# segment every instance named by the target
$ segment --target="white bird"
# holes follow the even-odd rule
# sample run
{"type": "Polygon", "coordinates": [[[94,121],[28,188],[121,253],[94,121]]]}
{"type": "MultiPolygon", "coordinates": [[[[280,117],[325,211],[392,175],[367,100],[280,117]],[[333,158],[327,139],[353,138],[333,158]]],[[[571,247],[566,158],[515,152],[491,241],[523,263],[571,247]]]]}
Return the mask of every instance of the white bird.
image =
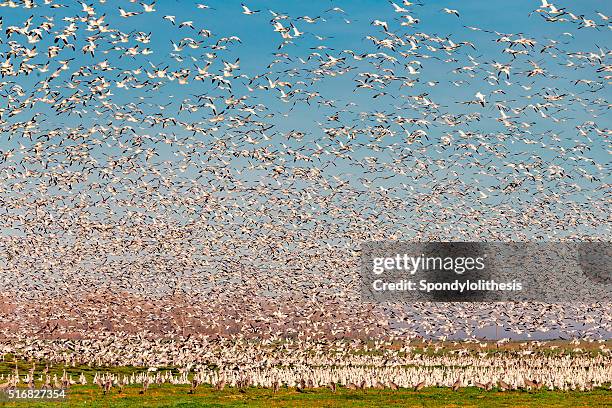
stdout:
{"type": "Polygon", "coordinates": [[[402,7],[393,2],[390,2],[393,7],[395,11],[395,12],[400,13],[408,13],[409,11],[409,10],[402,7]]]}
{"type": "Polygon", "coordinates": [[[181,23],[180,23],[178,27],[181,28],[186,27],[190,27],[188,28],[194,29],[193,22],[194,21],[185,21],[181,23]]]}
{"type": "Polygon", "coordinates": [[[243,10],[242,14],[248,15],[252,15],[260,12],[260,10],[250,10],[245,4],[241,4],[241,6],[243,10]]]}
{"type": "Polygon", "coordinates": [[[388,26],[387,22],[379,20],[375,19],[377,20],[372,21],[372,23],[371,24],[375,26],[379,26],[383,28],[386,31],[388,31],[388,26]]]}
{"type": "Polygon", "coordinates": [[[133,17],[142,14],[142,12],[127,12],[121,8],[118,8],[121,17],[126,18],[133,17]]]}
{"type": "Polygon", "coordinates": [[[155,7],[155,2],[154,2],[150,4],[143,3],[139,3],[143,6],[144,10],[144,12],[151,13],[149,12],[154,12],[156,11],[154,7],[155,7]]]}
{"type": "Polygon", "coordinates": [[[480,91],[475,94],[475,97],[478,103],[480,103],[484,108],[485,102],[485,95],[483,95],[480,91]]]}
{"type": "Polygon", "coordinates": [[[448,14],[453,14],[459,17],[459,13],[458,10],[446,8],[443,8],[443,11],[448,14]]]}

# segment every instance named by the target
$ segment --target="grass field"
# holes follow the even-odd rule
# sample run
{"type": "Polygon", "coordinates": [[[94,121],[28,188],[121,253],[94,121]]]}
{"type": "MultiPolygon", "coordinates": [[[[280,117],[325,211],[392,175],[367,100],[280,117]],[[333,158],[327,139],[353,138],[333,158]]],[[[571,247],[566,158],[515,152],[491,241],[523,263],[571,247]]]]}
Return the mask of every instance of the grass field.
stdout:
{"type": "MultiPolygon", "coordinates": [[[[612,407],[612,393],[609,381],[605,386],[588,392],[574,391],[520,391],[502,392],[495,389],[486,391],[473,387],[462,388],[456,392],[447,387],[431,387],[416,391],[409,389],[392,390],[388,389],[349,390],[340,386],[335,394],[326,388],[308,389],[300,392],[293,388],[282,387],[276,394],[269,389],[251,387],[242,390],[229,386],[220,392],[207,385],[200,385],[194,394],[188,394],[190,385],[152,384],[144,395],[138,394],[142,389],[141,385],[127,385],[120,394],[116,386],[105,396],[98,385],[93,384],[94,374],[110,374],[121,376],[147,372],[147,367],[118,366],[112,367],[81,365],[73,366],[41,360],[36,360],[36,386],[41,387],[40,371],[47,366],[50,375],[60,378],[65,373],[75,380],[83,373],[89,385],[73,385],[68,391],[68,398],[63,401],[22,401],[0,402],[0,407],[258,407],[266,408],[283,407],[465,407],[612,407]]],[[[0,357],[0,384],[17,368],[22,378],[33,365],[33,361],[17,358],[9,353],[0,357]]],[[[516,345],[504,345],[502,350],[488,347],[483,350],[492,353],[512,352],[520,348],[516,345]]],[[[549,353],[572,353],[572,346],[559,342],[559,348],[549,353]]],[[[583,344],[583,353],[597,354],[596,345],[583,344]]],[[[178,377],[180,371],[175,367],[159,367],[160,371],[167,371],[178,377]]],[[[22,382],[18,386],[22,388],[27,385],[22,382]]],[[[426,353],[434,352],[431,348],[426,353]]]]}
{"type": "Polygon", "coordinates": [[[275,394],[271,390],[265,389],[250,388],[243,392],[235,388],[217,391],[209,387],[199,387],[194,395],[188,395],[189,386],[172,385],[165,384],[151,386],[145,395],[139,395],[140,386],[126,387],[120,395],[115,389],[108,395],[104,395],[98,386],[74,386],[69,390],[68,399],[62,402],[52,401],[39,402],[25,401],[3,403],[4,407],[197,407],[259,407],[263,408],[280,407],[572,407],[612,407],[612,392],[602,389],[584,392],[540,391],[536,392],[518,391],[508,392],[484,391],[473,388],[463,388],[456,392],[446,388],[427,388],[417,392],[404,389],[398,391],[386,390],[377,390],[359,391],[340,389],[334,393],[327,389],[308,390],[304,392],[298,392],[293,389],[282,389],[275,394]]]}

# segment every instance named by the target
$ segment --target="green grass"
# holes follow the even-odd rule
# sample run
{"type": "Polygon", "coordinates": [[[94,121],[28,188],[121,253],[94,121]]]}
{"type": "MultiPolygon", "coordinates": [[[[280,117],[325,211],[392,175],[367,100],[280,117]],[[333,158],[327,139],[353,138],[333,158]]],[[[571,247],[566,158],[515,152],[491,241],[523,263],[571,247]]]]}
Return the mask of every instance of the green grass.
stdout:
{"type": "Polygon", "coordinates": [[[194,395],[188,395],[189,386],[165,385],[151,385],[146,395],[139,395],[140,386],[126,387],[121,395],[114,388],[109,395],[104,395],[98,386],[73,386],[69,391],[68,400],[63,402],[36,402],[28,401],[4,403],[5,407],[175,407],[259,407],[263,408],[284,407],[457,407],[606,407],[612,406],[612,392],[602,389],[586,392],[541,391],[536,392],[516,391],[510,392],[484,391],[473,388],[465,388],[455,392],[447,388],[427,388],[417,392],[404,389],[398,391],[382,390],[354,391],[340,388],[336,394],[327,389],[308,390],[302,394],[294,389],[282,389],[276,394],[267,389],[248,388],[244,393],[234,388],[216,391],[209,387],[199,387],[194,395]]]}
{"type": "MultiPolygon", "coordinates": [[[[91,384],[95,373],[101,374],[108,373],[121,376],[145,372],[147,367],[116,367],[78,365],[74,367],[38,359],[36,363],[36,387],[42,386],[39,380],[40,372],[48,365],[50,375],[62,376],[64,370],[76,381],[83,372],[90,385],[75,385],[69,391],[69,398],[64,402],[48,401],[27,401],[4,403],[0,401],[0,407],[198,407],[260,407],[264,408],[285,407],[428,407],[541,407],[612,407],[612,393],[607,388],[586,392],[540,391],[535,392],[519,391],[508,392],[484,391],[474,388],[464,388],[454,393],[448,388],[429,388],[416,392],[409,389],[353,391],[341,388],[335,394],[327,389],[308,390],[303,393],[284,388],[275,394],[269,389],[248,388],[244,393],[235,388],[228,388],[222,391],[215,391],[209,386],[200,386],[194,395],[188,395],[189,385],[151,385],[145,395],[139,395],[141,387],[137,385],[126,387],[120,395],[115,387],[109,395],[104,395],[99,387],[91,384]]],[[[7,354],[0,361],[0,377],[13,373],[16,365],[21,376],[26,375],[33,363],[7,354]]],[[[455,346],[449,345],[442,353],[455,348],[466,348],[474,351],[492,353],[513,353],[520,348],[518,344],[505,344],[500,347],[490,346],[483,348],[474,344],[462,344],[455,346]]],[[[572,354],[572,346],[566,343],[559,343],[557,350],[540,349],[551,354],[561,353],[572,354]]],[[[580,344],[586,353],[598,353],[598,344],[580,344]]],[[[176,376],[178,372],[176,367],[159,368],[160,373],[169,370],[176,376]]],[[[381,350],[355,350],[365,354],[380,354],[381,350]]],[[[429,355],[435,351],[429,346],[425,352],[421,347],[418,351],[429,355]]]]}

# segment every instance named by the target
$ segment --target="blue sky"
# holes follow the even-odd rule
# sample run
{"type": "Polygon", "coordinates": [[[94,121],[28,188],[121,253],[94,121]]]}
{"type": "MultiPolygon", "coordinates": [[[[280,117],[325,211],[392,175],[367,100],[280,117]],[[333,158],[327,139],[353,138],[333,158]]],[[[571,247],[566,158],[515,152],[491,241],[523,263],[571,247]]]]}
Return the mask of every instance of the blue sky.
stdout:
{"type": "MultiPolygon", "coordinates": [[[[573,84],[576,79],[598,77],[596,65],[575,70],[564,67],[568,52],[598,52],[610,42],[609,28],[577,29],[576,23],[546,23],[538,13],[528,14],[539,6],[540,1],[516,1],[509,3],[477,1],[439,1],[411,7],[411,14],[421,22],[413,28],[401,27],[392,6],[387,1],[247,1],[248,8],[262,11],[252,16],[244,15],[238,1],[209,1],[205,2],[211,9],[198,9],[192,1],[158,1],[156,11],[125,19],[119,17],[118,5],[129,11],[143,11],[138,3],[109,1],[95,6],[97,16],[105,14],[112,27],[130,35],[129,46],[134,45],[134,32],[152,33],[151,43],[146,46],[154,52],[149,56],[119,57],[117,52],[101,53],[110,47],[102,42],[94,58],[79,52],[89,34],[81,29],[75,42],[77,52],[64,51],[60,58],[73,58],[71,69],[54,84],[65,84],[69,73],[81,66],[90,66],[105,59],[120,70],[96,74],[111,80],[112,101],[120,110],[130,103],[145,102],[144,113],[160,113],[159,105],[171,104],[162,111],[187,121],[205,121],[212,115],[204,108],[193,114],[177,113],[181,103],[194,95],[227,96],[227,92],[216,89],[211,84],[192,81],[187,86],[168,81],[156,92],[117,88],[114,83],[123,77],[121,70],[169,66],[169,70],[203,67],[210,48],[191,50],[186,46],[180,53],[182,62],[171,59],[172,43],[186,37],[196,38],[199,28],[213,31],[213,38],[203,40],[209,46],[222,36],[238,35],[242,42],[216,52],[218,56],[211,69],[221,70],[221,61],[241,60],[239,73],[248,76],[233,81],[232,95],[248,97],[249,103],[265,105],[271,115],[261,119],[271,125],[269,146],[271,150],[307,146],[310,150],[317,144],[330,148],[338,146],[337,142],[326,137],[322,128],[343,125],[363,128],[377,125],[370,117],[374,112],[418,118],[424,114],[406,104],[412,96],[423,94],[440,105],[440,113],[482,114],[482,119],[451,128],[436,124],[425,130],[432,145],[427,149],[428,158],[451,160],[456,151],[436,149],[435,144],[446,134],[461,131],[480,133],[488,138],[506,131],[495,118],[500,115],[492,103],[484,107],[461,104],[473,99],[476,92],[485,93],[489,101],[498,101],[519,108],[541,99],[535,92],[572,93],[584,98],[585,107],[576,102],[565,102],[566,111],[557,115],[568,119],[555,122],[544,120],[534,111],[524,110],[519,120],[531,125],[530,134],[523,133],[521,137],[538,141],[535,145],[510,137],[500,144],[509,155],[514,154],[527,161],[535,155],[547,162],[560,162],[555,150],[539,147],[539,142],[570,149],[577,143],[576,126],[594,120],[600,129],[610,128],[610,118],[600,109],[596,118],[587,112],[591,99],[610,97],[609,86],[591,94],[586,86],[573,84]],[[315,84],[301,87],[320,93],[322,99],[333,101],[334,108],[297,101],[283,102],[276,91],[247,90],[248,78],[264,74],[254,84],[266,84],[265,78],[295,81],[312,76],[307,71],[318,66],[317,56],[306,64],[297,63],[298,57],[307,60],[316,51],[324,60],[327,55],[348,58],[344,65],[354,67],[350,72],[333,77],[325,76],[315,84]],[[439,52],[431,55],[456,59],[449,62],[412,56],[402,59],[397,52],[376,48],[365,36],[385,37],[383,30],[370,24],[375,19],[387,21],[391,31],[399,35],[425,33],[455,42],[468,41],[475,43],[476,51],[466,46],[451,55],[439,52]],[[374,99],[375,90],[354,89],[360,72],[381,72],[370,63],[352,60],[343,50],[352,50],[359,54],[381,52],[400,58],[398,64],[382,63],[379,68],[393,69],[396,75],[407,75],[403,65],[411,60],[420,60],[421,64],[415,87],[401,89],[394,83],[384,89],[387,94],[374,99]],[[537,39],[538,46],[528,57],[513,58],[501,52],[505,46],[495,42],[496,34],[469,30],[465,25],[537,39]],[[304,35],[279,51],[280,38],[270,23],[272,15],[268,10],[286,14],[304,35]],[[512,85],[486,83],[484,71],[494,62],[513,63],[512,85]],[[283,78],[281,65],[265,68],[275,59],[274,52],[286,52],[292,60],[286,67],[299,69],[299,76],[283,78]],[[547,69],[550,76],[530,80],[520,73],[530,68],[527,60],[535,60],[547,69]],[[480,71],[473,77],[453,74],[452,70],[470,63],[469,56],[478,61],[480,71]],[[552,39],[564,50],[555,56],[538,53],[538,49],[552,39]],[[287,132],[298,129],[306,134],[302,141],[288,140],[287,132]],[[297,17],[306,15],[325,18],[314,24],[308,24],[297,17]],[[341,111],[339,124],[330,123],[326,118],[336,111],[341,111]],[[192,20],[196,30],[178,27],[179,22],[192,20]],[[458,9],[460,17],[442,12],[443,7],[458,9]],[[163,15],[176,15],[176,26],[163,19],[163,15]],[[560,135],[560,143],[547,139],[551,132],[560,135]],[[345,13],[326,11],[339,6],[345,13]],[[461,86],[453,86],[451,81],[464,81],[461,86]],[[428,80],[438,82],[434,87],[427,85],[428,80]],[[329,47],[321,50],[311,49],[320,45],[329,47]],[[520,87],[536,84],[528,91],[520,87]],[[503,94],[490,94],[499,89],[503,94]]],[[[93,114],[94,105],[85,107],[83,112],[59,115],[38,106],[10,119],[9,123],[30,118],[38,109],[48,115],[44,126],[49,128],[110,123],[114,119],[104,114],[93,114]]],[[[51,10],[41,7],[33,11],[3,8],[4,26],[19,25],[31,14],[38,25],[45,15],[55,15],[56,22],[82,8],[78,2],[66,2],[70,8],[51,10]]],[[[348,160],[339,158],[326,168],[328,176],[344,176],[357,187],[362,169],[348,160]]],[[[610,14],[609,5],[601,0],[567,4],[573,13],[596,19],[595,10],[610,14]]],[[[374,184],[386,188],[398,188],[403,183],[412,183],[418,191],[426,192],[442,173],[437,173],[429,183],[416,182],[408,176],[377,180],[374,184]]],[[[454,180],[469,184],[476,178],[484,188],[499,185],[500,181],[490,177],[477,175],[477,169],[466,166],[455,170],[460,173],[454,180]]],[[[609,164],[605,141],[592,134],[591,149],[583,154],[601,165],[609,164]]],[[[179,126],[162,129],[158,127],[147,128],[134,123],[137,132],[151,134],[163,133],[189,137],[189,132],[179,126]]],[[[392,155],[357,146],[351,157],[359,161],[369,155],[379,157],[384,164],[392,155]]],[[[380,144],[386,148],[394,143],[415,158],[420,148],[396,138],[380,144]]],[[[121,148],[102,146],[91,153],[100,160],[120,153],[121,148]]],[[[195,138],[207,144],[212,136],[225,137],[233,132],[221,124],[217,132],[195,138]]],[[[160,160],[177,161],[175,148],[159,147],[160,160]]],[[[241,174],[246,181],[266,180],[267,171],[241,174]]],[[[594,195],[602,194],[596,185],[578,177],[577,182],[594,195]]],[[[16,83],[28,90],[41,76],[22,77],[16,83]]],[[[44,63],[46,58],[43,51],[53,38],[46,39],[37,44],[41,54],[33,61],[44,63]]],[[[606,172],[585,161],[584,168],[606,178],[606,172]]],[[[229,166],[238,171],[245,166],[246,160],[234,158],[229,166]]],[[[535,185],[518,197],[529,201],[531,192],[536,196],[535,185]]],[[[28,141],[14,138],[5,146],[27,145],[28,141]]],[[[578,203],[584,201],[584,192],[568,196],[578,203]]],[[[504,201],[507,197],[490,197],[489,205],[504,201]]],[[[368,138],[359,135],[355,143],[367,144],[368,138]]],[[[74,90],[62,86],[58,91],[66,95],[74,90]]],[[[546,188],[562,191],[553,181],[546,188]]],[[[501,168],[505,159],[495,159],[494,164],[501,168]]],[[[6,53],[9,44],[5,41],[0,50],[6,53]]],[[[486,162],[490,157],[485,153],[479,157],[486,162]]],[[[381,177],[392,174],[381,168],[381,177]]],[[[469,165],[465,156],[456,157],[469,165]]]]}

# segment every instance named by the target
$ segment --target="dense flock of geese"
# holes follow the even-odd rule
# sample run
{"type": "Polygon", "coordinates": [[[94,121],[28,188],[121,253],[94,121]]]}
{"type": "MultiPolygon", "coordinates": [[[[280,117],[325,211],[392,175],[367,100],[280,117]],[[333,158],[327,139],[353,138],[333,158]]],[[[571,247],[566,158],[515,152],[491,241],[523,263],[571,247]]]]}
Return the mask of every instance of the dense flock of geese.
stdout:
{"type": "MultiPolygon", "coordinates": [[[[438,367],[440,357],[388,356],[385,360],[348,353],[305,355],[306,346],[276,357],[256,347],[236,352],[235,346],[205,348],[204,342],[296,339],[303,345],[323,339],[409,340],[419,336],[437,340],[480,337],[521,339],[561,337],[597,341],[611,338],[612,318],[609,304],[463,303],[398,305],[363,302],[360,296],[359,247],[365,241],[608,241],[610,236],[609,88],[611,76],[608,11],[583,2],[560,6],[546,0],[504,5],[504,14],[491,4],[479,10],[465,6],[385,1],[370,5],[350,2],[265,3],[201,2],[118,2],[110,0],[0,0],[0,339],[4,348],[38,358],[65,356],[90,364],[184,367],[183,374],[158,372],[123,376],[99,374],[94,382],[111,385],[168,382],[276,387],[416,387],[425,386],[544,387],[558,389],[588,389],[610,381],[610,357],[607,351],[596,357],[497,356],[451,355],[438,367]],[[200,366],[204,355],[217,360],[215,369],[200,366]]],[[[20,372],[3,383],[34,380],[20,372]]]]}
{"type": "Polygon", "coordinates": [[[210,385],[221,391],[224,387],[236,387],[243,392],[250,387],[269,388],[275,392],[282,388],[295,388],[299,391],[328,387],[333,393],[340,387],[350,390],[411,388],[417,391],[426,387],[448,387],[456,390],[465,386],[500,391],[523,390],[569,390],[588,391],[600,387],[612,389],[612,353],[605,342],[574,342],[561,345],[540,341],[508,345],[506,340],[495,342],[447,342],[415,341],[406,343],[350,341],[292,341],[259,343],[225,340],[213,342],[191,339],[182,340],[180,350],[167,341],[141,339],[140,343],[116,342],[47,342],[44,347],[24,347],[18,350],[5,345],[0,351],[10,351],[22,361],[34,361],[26,373],[20,373],[17,367],[9,373],[0,375],[0,389],[29,386],[68,388],[72,385],[98,384],[105,394],[115,389],[121,394],[125,386],[142,385],[141,393],[145,393],[149,385],[158,384],[191,385],[189,393],[194,393],[199,385],[210,385]],[[117,374],[107,369],[93,374],[72,374],[82,364],[98,367],[120,366],[149,367],[127,374],[117,374]],[[64,367],[61,374],[49,371],[49,364],[64,367]],[[36,364],[42,357],[46,362],[43,366],[36,364]],[[98,349],[95,359],[91,349],[98,349]]]}

